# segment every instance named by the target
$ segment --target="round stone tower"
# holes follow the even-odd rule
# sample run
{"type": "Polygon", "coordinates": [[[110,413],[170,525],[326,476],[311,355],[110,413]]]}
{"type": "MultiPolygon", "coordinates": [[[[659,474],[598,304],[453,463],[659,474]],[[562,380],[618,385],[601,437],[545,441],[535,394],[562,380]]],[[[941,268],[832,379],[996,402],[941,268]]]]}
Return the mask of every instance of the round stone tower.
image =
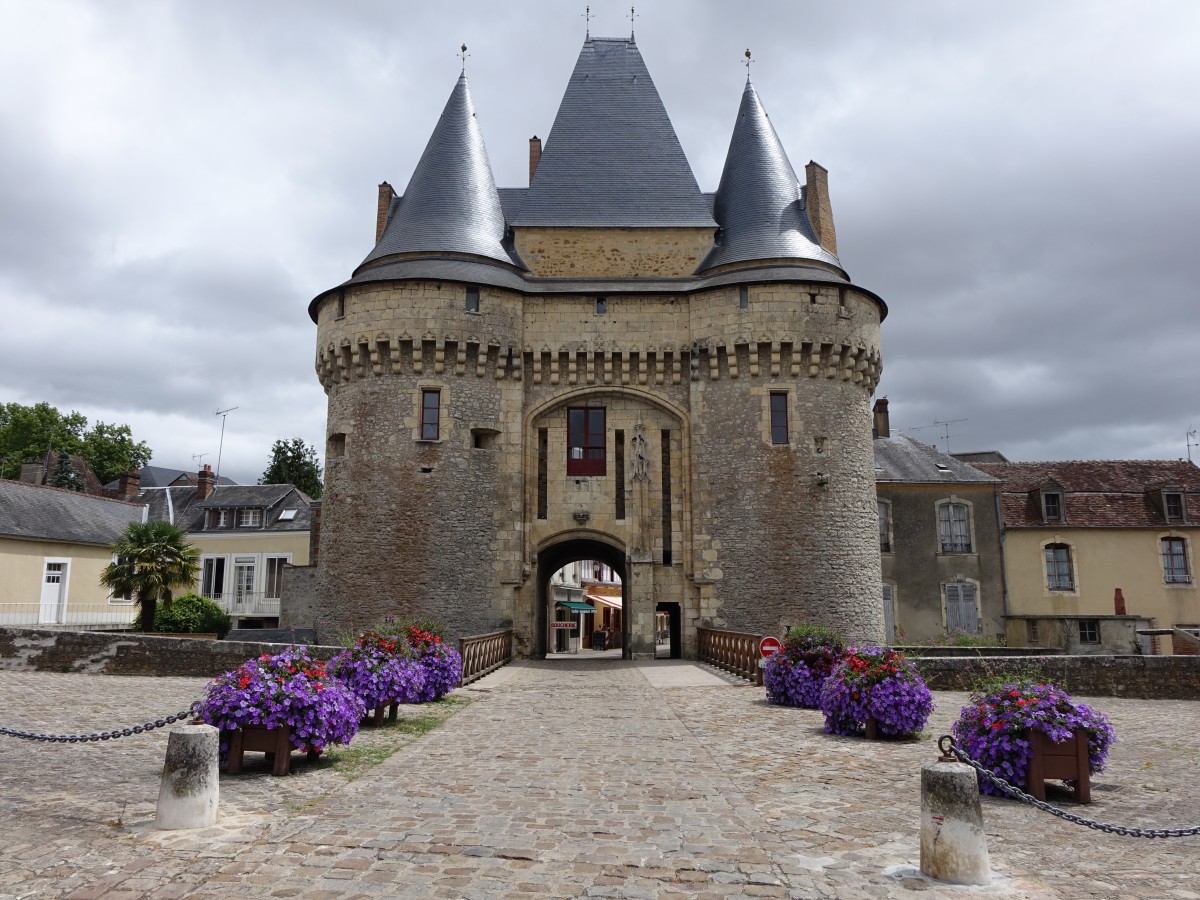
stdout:
{"type": "Polygon", "coordinates": [[[701,193],[637,47],[631,39],[587,39],[544,148],[533,140],[528,188],[496,190],[465,76],[460,78],[402,197],[381,185],[376,246],[347,282],[314,298],[309,313],[317,324],[317,371],[330,399],[317,605],[326,624],[365,625],[390,615],[438,617],[454,637],[513,627],[521,655],[544,654],[554,610],[547,587],[552,572],[573,559],[601,560],[620,574],[623,588],[620,643],[627,657],[654,656],[656,615],[670,618],[674,655],[694,655],[699,626],[771,634],[802,620],[826,621],[856,639],[882,639],[883,625],[869,402],[880,373],[879,325],[887,310],[876,294],[851,284],[838,259],[825,170],[811,162],[801,185],[751,83],[747,82],[717,193],[701,193]]]}

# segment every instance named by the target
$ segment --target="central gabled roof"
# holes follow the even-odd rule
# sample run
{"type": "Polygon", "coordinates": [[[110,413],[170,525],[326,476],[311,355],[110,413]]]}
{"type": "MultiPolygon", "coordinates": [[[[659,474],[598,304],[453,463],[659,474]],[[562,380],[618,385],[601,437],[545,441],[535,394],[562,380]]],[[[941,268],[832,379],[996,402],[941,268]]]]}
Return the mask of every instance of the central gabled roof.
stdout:
{"type": "Polygon", "coordinates": [[[641,55],[632,39],[589,38],[584,44],[566,90],[532,182],[513,221],[513,226],[609,227],[716,227],[708,203],[702,194],[641,55]]]}

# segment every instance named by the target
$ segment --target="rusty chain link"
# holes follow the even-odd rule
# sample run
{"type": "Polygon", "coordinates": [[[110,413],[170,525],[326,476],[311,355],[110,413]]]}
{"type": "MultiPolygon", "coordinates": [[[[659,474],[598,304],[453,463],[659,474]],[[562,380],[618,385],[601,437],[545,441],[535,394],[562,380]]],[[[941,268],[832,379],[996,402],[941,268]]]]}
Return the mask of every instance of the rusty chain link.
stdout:
{"type": "Polygon", "coordinates": [[[65,734],[59,735],[38,733],[0,726],[0,735],[33,741],[63,743],[75,743],[104,741],[148,732],[191,717],[193,711],[189,709],[154,721],[127,728],[89,734],[65,734]]]}
{"type": "Polygon", "coordinates": [[[944,755],[952,754],[961,762],[973,768],[983,777],[1009,795],[1064,820],[1103,832],[1125,836],[1152,838],[1183,837],[1200,835],[1200,825],[1175,829],[1145,829],[1096,821],[1072,814],[1036,798],[987,769],[964,753],[956,744],[952,735],[943,735],[937,742],[944,755]]]}

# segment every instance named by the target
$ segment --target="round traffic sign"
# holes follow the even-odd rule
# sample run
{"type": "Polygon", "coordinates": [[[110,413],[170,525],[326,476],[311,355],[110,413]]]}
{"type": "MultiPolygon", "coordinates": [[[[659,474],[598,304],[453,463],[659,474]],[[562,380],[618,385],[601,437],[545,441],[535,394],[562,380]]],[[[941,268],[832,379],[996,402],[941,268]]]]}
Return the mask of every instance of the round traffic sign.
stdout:
{"type": "Polygon", "coordinates": [[[776,654],[782,649],[780,641],[777,638],[768,636],[763,638],[760,642],[759,647],[760,655],[764,658],[768,658],[776,654]]]}

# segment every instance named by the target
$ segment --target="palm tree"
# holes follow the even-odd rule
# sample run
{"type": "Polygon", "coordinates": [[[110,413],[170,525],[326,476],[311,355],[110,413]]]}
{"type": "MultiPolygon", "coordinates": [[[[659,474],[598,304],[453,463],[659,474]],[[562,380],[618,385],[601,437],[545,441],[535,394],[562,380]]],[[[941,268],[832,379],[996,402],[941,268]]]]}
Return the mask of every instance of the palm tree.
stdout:
{"type": "Polygon", "coordinates": [[[170,606],[173,587],[189,587],[194,583],[198,570],[198,550],[187,541],[186,532],[166,522],[130,523],[112,549],[117,560],[104,568],[100,577],[101,584],[111,590],[114,595],[134,597],[140,605],[140,620],[143,633],[153,631],[157,603],[161,598],[166,606],[170,606]]]}

